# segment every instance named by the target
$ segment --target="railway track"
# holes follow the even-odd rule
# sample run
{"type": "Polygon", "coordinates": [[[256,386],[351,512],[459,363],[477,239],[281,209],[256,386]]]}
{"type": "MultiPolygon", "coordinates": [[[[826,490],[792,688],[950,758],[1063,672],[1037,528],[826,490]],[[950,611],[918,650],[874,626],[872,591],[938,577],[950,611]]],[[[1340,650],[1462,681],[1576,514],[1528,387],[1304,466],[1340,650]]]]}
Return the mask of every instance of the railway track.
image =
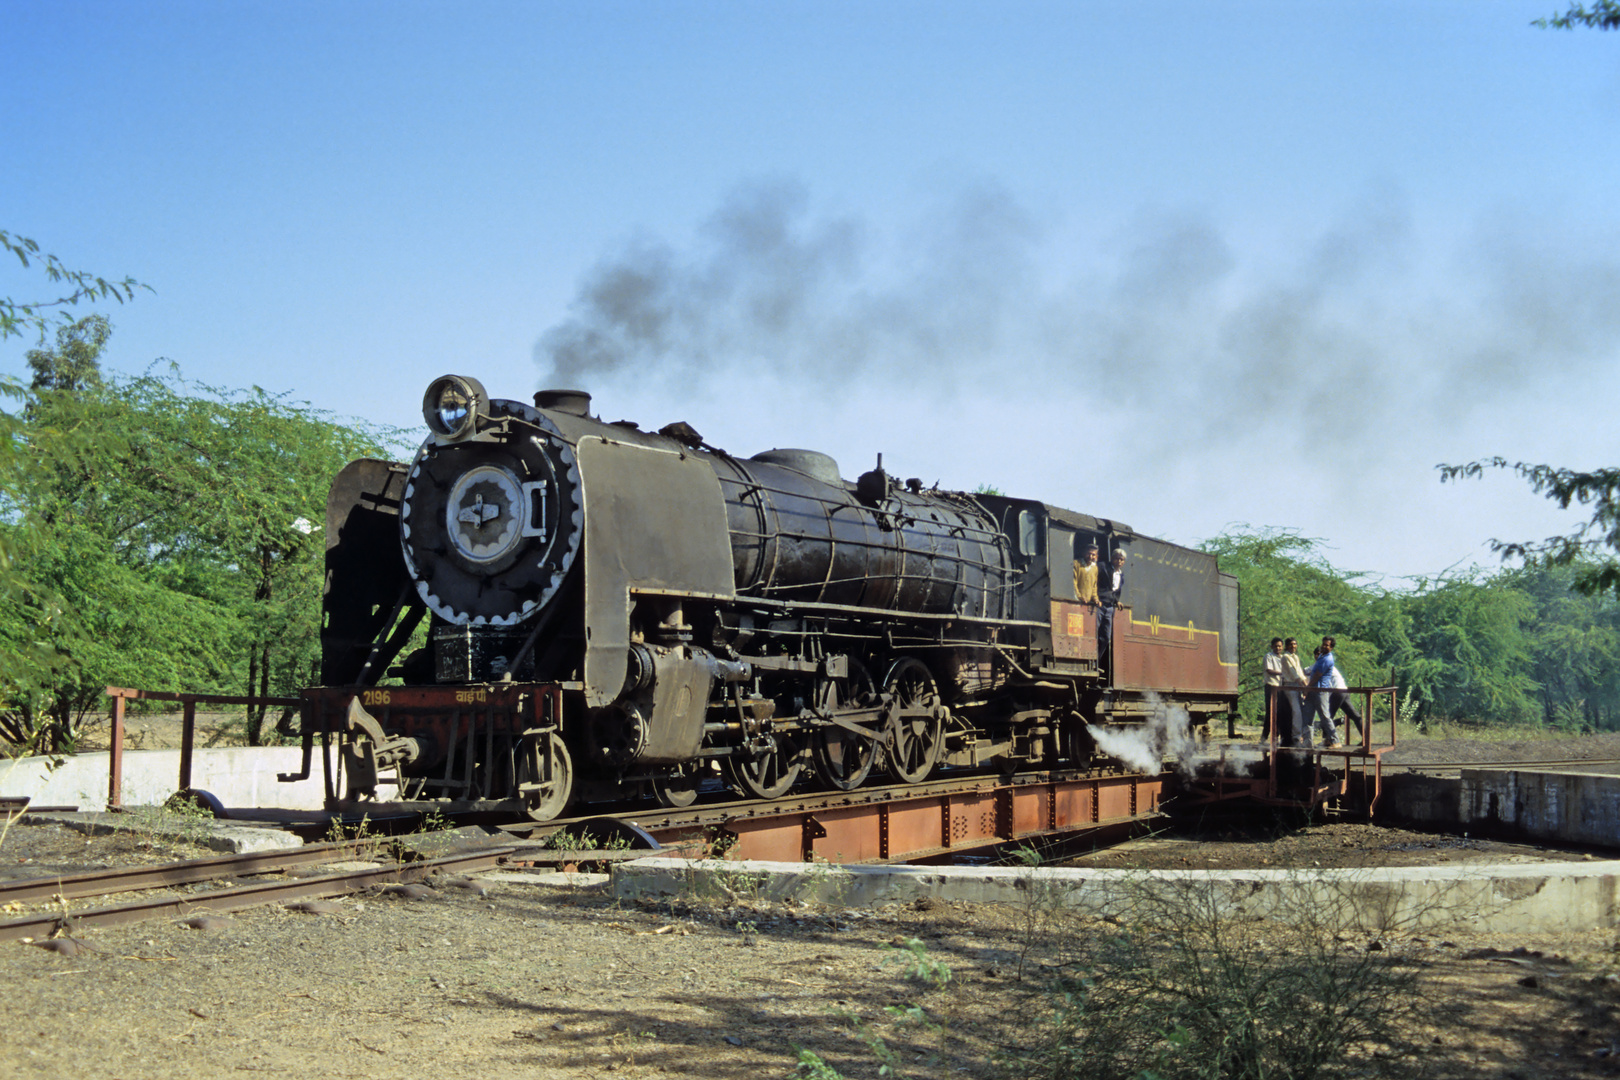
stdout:
{"type": "Polygon", "coordinates": [[[69,901],[282,873],[361,856],[376,840],[316,843],[297,849],[190,860],[158,866],[89,871],[0,884],[0,909],[48,902],[52,908],[0,922],[0,941],[41,937],[156,918],[244,908],[348,894],[380,885],[419,881],[436,874],[473,872],[502,864],[598,863],[636,856],[637,851],[559,850],[545,846],[553,834],[572,829],[593,849],[609,841],[641,850],[674,844],[685,854],[701,854],[712,837],[735,858],[811,858],[821,843],[842,862],[891,861],[957,849],[970,850],[1031,835],[1129,821],[1157,813],[1159,778],[1131,775],[1031,773],[986,782],[986,776],[950,777],[919,784],[820,794],[777,800],[715,803],[679,810],[627,810],[622,819],[597,816],[506,826],[509,838],[487,847],[430,858],[283,880],[250,882],[183,894],[166,893],[111,906],[71,909],[69,901]]]}
{"type": "Polygon", "coordinates": [[[345,895],[379,885],[416,882],[440,873],[465,873],[492,867],[519,849],[509,846],[484,848],[415,861],[282,880],[244,884],[181,895],[170,893],[105,907],[69,909],[66,901],[272,873],[335,861],[358,852],[354,844],[322,844],[299,850],[199,859],[146,868],[119,868],[13,882],[0,882],[0,907],[55,900],[58,907],[0,922],[0,941],[44,937],[83,929],[115,926],[161,917],[236,910],[272,904],[345,895]]]}
{"type": "Polygon", "coordinates": [[[0,881],[0,904],[33,902],[58,898],[68,900],[95,897],[231,878],[253,876],[358,857],[362,848],[355,841],[306,845],[301,848],[187,860],[149,867],[112,868],[19,881],[0,881]]]}
{"type": "MultiPolygon", "coordinates": [[[[233,910],[349,894],[382,885],[421,881],[437,874],[469,873],[503,864],[607,863],[672,843],[692,855],[716,846],[735,858],[832,859],[841,862],[900,861],[1013,841],[1036,834],[1118,824],[1156,815],[1161,778],[1104,769],[1087,772],[1032,772],[1003,777],[958,774],[924,782],[809,794],[773,800],[716,801],[679,809],[624,805],[598,808],[599,813],[541,823],[520,822],[499,827],[507,835],[490,846],[410,861],[269,881],[243,881],[362,857],[382,839],[313,843],[297,849],[198,859],[152,867],[115,868],[20,881],[0,881],[0,911],[48,902],[50,908],[0,922],[0,941],[42,937],[160,917],[233,910]],[[110,906],[71,909],[69,902],[221,881],[224,886],[183,894],[168,892],[110,906]],[[573,830],[590,847],[628,844],[634,851],[557,850],[545,847],[551,836],[573,830]]],[[[1620,759],[1389,762],[1390,769],[1439,772],[1475,768],[1617,765],[1620,759]]],[[[26,800],[0,799],[0,816],[25,813],[26,800]]]]}

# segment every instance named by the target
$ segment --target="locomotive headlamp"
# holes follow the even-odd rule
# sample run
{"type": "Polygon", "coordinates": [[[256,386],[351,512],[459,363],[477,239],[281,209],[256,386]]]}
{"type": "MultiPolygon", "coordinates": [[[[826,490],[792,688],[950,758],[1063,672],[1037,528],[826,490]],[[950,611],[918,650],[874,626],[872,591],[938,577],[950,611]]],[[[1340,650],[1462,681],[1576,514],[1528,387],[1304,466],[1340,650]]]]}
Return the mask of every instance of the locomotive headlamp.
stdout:
{"type": "Polygon", "coordinates": [[[431,383],[424,397],[423,413],[426,424],[436,436],[453,442],[475,433],[479,416],[488,414],[488,398],[483,386],[477,379],[447,374],[431,383]]]}

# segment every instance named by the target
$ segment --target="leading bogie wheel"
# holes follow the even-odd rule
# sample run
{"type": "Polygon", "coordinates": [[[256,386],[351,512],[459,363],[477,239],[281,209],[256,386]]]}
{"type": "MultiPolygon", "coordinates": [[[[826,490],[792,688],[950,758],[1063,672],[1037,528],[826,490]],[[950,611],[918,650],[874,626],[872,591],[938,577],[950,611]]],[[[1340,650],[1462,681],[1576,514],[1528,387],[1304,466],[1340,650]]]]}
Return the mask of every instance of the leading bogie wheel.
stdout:
{"type": "Polygon", "coordinates": [[[782,736],[765,736],[769,747],[752,755],[745,754],[735,755],[721,759],[727,782],[745,796],[762,799],[776,799],[786,794],[798,780],[803,768],[801,757],[796,748],[782,736]]]}
{"type": "Polygon", "coordinates": [[[519,792],[529,818],[535,821],[548,821],[559,817],[567,807],[573,796],[574,773],[571,755],[559,733],[543,731],[525,734],[519,746],[520,775],[519,792]]]}
{"type": "Polygon", "coordinates": [[[689,763],[673,767],[666,773],[655,777],[651,783],[656,801],[665,808],[682,809],[689,807],[697,801],[702,776],[695,764],[689,763]]]}

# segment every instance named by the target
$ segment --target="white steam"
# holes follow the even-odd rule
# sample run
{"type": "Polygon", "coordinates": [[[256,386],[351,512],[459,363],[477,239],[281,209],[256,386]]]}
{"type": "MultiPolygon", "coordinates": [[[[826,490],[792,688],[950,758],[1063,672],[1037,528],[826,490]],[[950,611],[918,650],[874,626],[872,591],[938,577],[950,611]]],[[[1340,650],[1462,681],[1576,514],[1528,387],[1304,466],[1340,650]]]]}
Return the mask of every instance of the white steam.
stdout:
{"type": "Polygon", "coordinates": [[[1200,755],[1200,745],[1192,730],[1188,711],[1181,706],[1166,702],[1150,691],[1147,695],[1149,714],[1146,724],[1106,728],[1088,724],[1087,729],[1100,751],[1142,772],[1158,773],[1166,760],[1171,760],[1182,775],[1189,778],[1200,755]]]}

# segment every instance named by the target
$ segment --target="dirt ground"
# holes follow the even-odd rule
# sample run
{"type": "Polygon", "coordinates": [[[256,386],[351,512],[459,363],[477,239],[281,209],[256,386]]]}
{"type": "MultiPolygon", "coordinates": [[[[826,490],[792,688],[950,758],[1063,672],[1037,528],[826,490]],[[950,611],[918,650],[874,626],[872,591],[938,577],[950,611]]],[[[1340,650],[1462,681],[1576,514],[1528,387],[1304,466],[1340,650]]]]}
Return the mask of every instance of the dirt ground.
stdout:
{"type": "MultiPolygon", "coordinates": [[[[135,750],[174,749],[182,746],[183,720],[181,712],[150,712],[131,709],[125,716],[125,748],[135,750]]],[[[247,723],[244,710],[208,711],[199,708],[195,718],[197,746],[246,746],[247,723]]],[[[84,729],[81,746],[84,751],[106,751],[109,745],[111,729],[109,717],[91,717],[84,729]]],[[[279,708],[267,711],[264,727],[267,738],[276,739],[273,729],[283,713],[279,708]]]]}
{"type": "MultiPolygon", "coordinates": [[[[931,902],[862,911],[681,897],[659,902],[617,903],[602,890],[497,882],[483,894],[445,886],[420,902],[362,895],[335,902],[336,913],[315,916],[270,907],[239,913],[215,929],[196,930],[172,919],[81,934],[77,956],[20,944],[0,945],[0,980],[9,990],[0,1006],[0,1077],[209,1077],[241,1072],[302,1076],[650,1077],[668,1074],[721,1078],[794,1076],[799,1047],[813,1052],[846,1077],[877,1077],[883,1063],[872,1040],[894,1055],[895,1075],[993,1077],[998,1054],[1028,1033],[1018,1021],[1048,1008],[1036,991],[1040,952],[1018,907],[931,902]],[[950,968],[943,988],[906,977],[914,938],[924,959],[950,968]]],[[[1420,999],[1434,1007],[1407,1025],[1404,1045],[1354,1057],[1349,1075],[1398,1077],[1607,1077],[1620,1075],[1620,942],[1608,931],[1577,935],[1451,936],[1345,943],[1346,949],[1387,948],[1419,970],[1420,999]]],[[[1581,857],[1516,845],[1428,849],[1435,837],[1361,825],[1326,825],[1267,839],[1245,836],[1215,840],[1273,864],[1301,865],[1308,855],[1388,861],[1423,852],[1473,860],[1581,857]]],[[[158,862],[201,853],[140,832],[90,838],[56,825],[21,825],[0,840],[0,877],[37,877],[92,866],[158,862]]],[[[1211,845],[1165,837],[1094,857],[1099,865],[1172,865],[1211,845]]],[[[1216,866],[1227,855],[1198,856],[1216,866]]]]}
{"type": "MultiPolygon", "coordinates": [[[[1029,1036],[1026,1021],[1051,1009],[1038,987],[1044,947],[1017,906],[929,902],[861,911],[684,896],[656,902],[617,902],[602,889],[496,882],[482,893],[444,886],[419,902],[364,895],[336,901],[334,914],[310,915],[272,907],[243,912],[203,931],[171,919],[81,934],[76,956],[16,943],[1,944],[0,1077],[201,1078],[244,1072],[291,1076],[651,1077],[671,1074],[718,1078],[795,1077],[801,1047],[850,1079],[880,1075],[994,1077],[1000,1055],[1029,1036]],[[950,969],[943,987],[913,978],[919,957],[950,969]]],[[[1567,935],[1472,935],[1454,934],[1341,943],[1346,950],[1385,949],[1416,973],[1418,1010],[1395,1045],[1355,1050],[1345,1075],[1398,1077],[1620,1077],[1620,939],[1613,930],[1567,935]]],[[[1196,836],[1162,835],[1081,857],[1081,865],[1157,867],[1412,865],[1607,857],[1351,824],[1298,828],[1272,823],[1240,830],[1211,828],[1196,836]]],[[[205,854],[145,830],[92,838],[55,825],[17,825],[0,838],[0,878],[37,877],[91,867],[157,862],[205,854]]],[[[1591,760],[1620,755],[1620,738],[1535,741],[1515,750],[1521,758],[1591,760]]],[[[1505,760],[1508,743],[1413,741],[1413,761],[1505,760]]]]}

